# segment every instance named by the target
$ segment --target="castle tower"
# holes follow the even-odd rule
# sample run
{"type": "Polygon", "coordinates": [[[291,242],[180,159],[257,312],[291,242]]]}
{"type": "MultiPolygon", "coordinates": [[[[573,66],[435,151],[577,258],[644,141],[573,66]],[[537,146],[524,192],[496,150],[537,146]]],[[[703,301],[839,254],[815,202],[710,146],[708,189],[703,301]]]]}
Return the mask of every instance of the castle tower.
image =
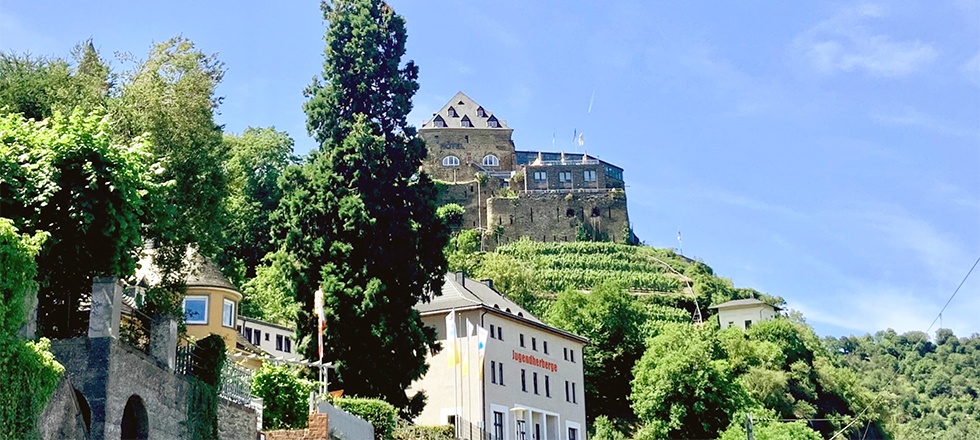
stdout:
{"type": "Polygon", "coordinates": [[[483,172],[499,177],[509,176],[515,168],[515,148],[511,137],[513,131],[505,122],[461,92],[457,92],[451,99],[420,128],[419,135],[426,141],[428,155],[422,166],[422,170],[426,172],[435,179],[450,182],[463,182],[473,180],[476,173],[483,172]]]}

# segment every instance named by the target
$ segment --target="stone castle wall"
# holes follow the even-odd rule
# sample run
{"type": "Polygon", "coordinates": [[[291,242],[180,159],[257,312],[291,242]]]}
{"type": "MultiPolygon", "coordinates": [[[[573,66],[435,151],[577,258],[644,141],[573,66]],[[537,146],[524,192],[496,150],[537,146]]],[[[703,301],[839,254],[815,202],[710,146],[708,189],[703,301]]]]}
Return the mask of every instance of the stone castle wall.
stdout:
{"type": "Polygon", "coordinates": [[[495,197],[488,200],[487,215],[494,243],[504,244],[526,237],[536,241],[548,242],[559,241],[576,241],[576,235],[583,225],[598,238],[604,236],[610,241],[621,242],[625,240],[624,231],[629,223],[625,193],[621,189],[583,192],[569,192],[565,191],[520,193],[517,198],[507,198],[495,197]],[[494,232],[499,232],[499,238],[494,232]]]}
{"type": "Polygon", "coordinates": [[[486,228],[488,233],[485,243],[488,248],[518,240],[523,237],[545,242],[562,241],[576,241],[577,232],[583,225],[598,238],[603,236],[610,241],[621,242],[625,240],[624,230],[629,224],[626,195],[622,189],[532,191],[528,192],[514,191],[516,197],[501,197],[501,180],[490,179],[478,188],[476,181],[446,186],[440,197],[439,204],[455,203],[465,207],[462,228],[467,229],[486,228]],[[483,201],[478,204],[478,193],[482,193],[483,201]]]}

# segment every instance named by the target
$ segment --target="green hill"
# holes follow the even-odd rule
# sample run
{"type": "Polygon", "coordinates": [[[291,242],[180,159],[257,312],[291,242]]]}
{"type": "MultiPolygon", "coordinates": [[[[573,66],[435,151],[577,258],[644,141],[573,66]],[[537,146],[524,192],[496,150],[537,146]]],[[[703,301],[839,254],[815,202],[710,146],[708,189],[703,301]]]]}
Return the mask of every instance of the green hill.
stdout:
{"type": "Polygon", "coordinates": [[[756,438],[829,438],[840,433],[839,438],[926,438],[933,439],[980,438],[980,366],[980,336],[958,339],[948,330],[941,330],[938,346],[920,331],[899,335],[889,331],[858,338],[819,338],[799,313],[791,312],[782,318],[755,324],[746,331],[733,327],[722,331],[708,313],[710,305],[751,296],[781,307],[783,299],[748,288],[734,286],[730,280],[717,276],[709,266],[666,249],[601,242],[536,242],[524,240],[500,246],[494,252],[480,252],[477,232],[464,230],[457,233],[446,250],[452,270],[464,270],[474,278],[491,278],[496,288],[553,326],[587,337],[590,341],[583,353],[586,382],[586,405],[592,439],[647,438],[745,438],[744,419],[751,414],[756,438]]]}

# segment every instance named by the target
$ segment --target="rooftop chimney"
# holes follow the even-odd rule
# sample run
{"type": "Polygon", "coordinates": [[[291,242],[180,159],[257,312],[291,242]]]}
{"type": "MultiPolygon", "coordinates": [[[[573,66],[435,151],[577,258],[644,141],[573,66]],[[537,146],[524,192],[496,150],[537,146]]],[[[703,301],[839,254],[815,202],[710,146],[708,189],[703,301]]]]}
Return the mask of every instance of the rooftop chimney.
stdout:
{"type": "Polygon", "coordinates": [[[487,286],[492,289],[494,288],[493,280],[488,278],[484,278],[486,279],[481,279],[480,281],[487,286]]]}

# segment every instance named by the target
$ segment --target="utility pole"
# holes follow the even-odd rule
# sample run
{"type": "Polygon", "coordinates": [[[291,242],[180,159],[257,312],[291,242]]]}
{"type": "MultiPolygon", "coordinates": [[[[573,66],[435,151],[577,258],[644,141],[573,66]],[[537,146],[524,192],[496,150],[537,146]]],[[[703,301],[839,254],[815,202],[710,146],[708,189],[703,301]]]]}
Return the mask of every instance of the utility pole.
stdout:
{"type": "Polygon", "coordinates": [[[746,414],[745,419],[746,428],[747,440],[754,440],[753,425],[751,414],[746,414]]]}

